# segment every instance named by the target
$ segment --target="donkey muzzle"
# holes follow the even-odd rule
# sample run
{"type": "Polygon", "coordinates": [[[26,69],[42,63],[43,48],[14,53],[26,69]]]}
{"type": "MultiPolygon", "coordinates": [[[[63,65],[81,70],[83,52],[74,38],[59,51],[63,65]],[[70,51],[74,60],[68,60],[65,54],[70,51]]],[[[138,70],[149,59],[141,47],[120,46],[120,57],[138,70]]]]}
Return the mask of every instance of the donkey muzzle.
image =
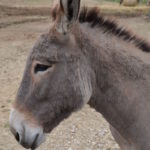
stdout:
{"type": "Polygon", "coordinates": [[[30,149],[28,148],[35,149],[39,146],[39,145],[45,141],[45,136],[43,130],[43,128],[37,125],[33,125],[27,122],[24,116],[20,112],[15,109],[12,109],[11,111],[9,120],[10,124],[10,129],[13,134],[18,142],[19,143],[25,148],[30,149]]]}

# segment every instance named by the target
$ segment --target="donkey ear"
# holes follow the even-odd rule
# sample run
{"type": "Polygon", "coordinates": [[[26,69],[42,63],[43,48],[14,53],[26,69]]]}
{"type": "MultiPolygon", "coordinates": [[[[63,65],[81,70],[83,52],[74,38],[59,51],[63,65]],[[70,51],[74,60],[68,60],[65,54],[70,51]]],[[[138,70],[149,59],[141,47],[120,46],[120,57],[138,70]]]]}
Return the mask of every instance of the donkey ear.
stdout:
{"type": "Polygon", "coordinates": [[[60,4],[62,9],[63,10],[65,15],[67,18],[68,22],[71,22],[77,20],[79,12],[80,6],[80,0],[60,0],[60,4]]]}
{"type": "Polygon", "coordinates": [[[59,10],[55,13],[57,13],[56,16],[56,30],[60,33],[66,34],[69,30],[69,29],[73,23],[74,22],[78,19],[78,16],[80,8],[80,0],[59,0],[59,9],[56,10],[59,10]]]}

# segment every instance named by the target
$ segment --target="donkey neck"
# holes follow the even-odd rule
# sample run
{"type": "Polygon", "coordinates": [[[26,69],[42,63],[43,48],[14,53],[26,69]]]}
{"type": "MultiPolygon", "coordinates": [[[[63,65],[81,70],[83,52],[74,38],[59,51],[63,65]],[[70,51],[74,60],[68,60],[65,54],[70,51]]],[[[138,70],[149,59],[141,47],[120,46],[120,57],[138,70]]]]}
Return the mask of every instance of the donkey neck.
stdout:
{"type": "Polygon", "coordinates": [[[83,50],[87,52],[85,53],[88,57],[93,69],[95,73],[96,81],[96,87],[94,96],[90,99],[89,105],[94,108],[103,115],[105,119],[125,137],[127,138],[131,138],[132,142],[137,140],[134,139],[136,132],[131,132],[134,127],[142,134],[146,134],[149,140],[150,136],[149,129],[150,119],[148,119],[150,114],[150,91],[149,93],[150,85],[150,76],[149,78],[150,70],[150,59],[150,54],[146,54],[139,49],[131,43],[127,43],[127,42],[116,37],[111,34],[103,32],[103,29],[99,28],[95,29],[91,29],[87,24],[82,24],[81,28],[83,35],[83,40],[84,46],[83,50]],[[146,126],[143,130],[141,126],[143,122],[146,126]]]}

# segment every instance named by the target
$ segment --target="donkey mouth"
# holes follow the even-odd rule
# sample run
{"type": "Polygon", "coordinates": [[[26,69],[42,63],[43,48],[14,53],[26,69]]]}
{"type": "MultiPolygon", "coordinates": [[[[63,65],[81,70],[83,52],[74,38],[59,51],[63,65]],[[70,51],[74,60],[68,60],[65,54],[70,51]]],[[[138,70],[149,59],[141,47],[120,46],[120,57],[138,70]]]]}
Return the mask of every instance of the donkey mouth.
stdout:
{"type": "Polygon", "coordinates": [[[24,131],[27,130],[29,129],[21,130],[25,133],[20,133],[22,132],[19,133],[15,131],[14,133],[14,128],[13,130],[11,126],[11,130],[15,137],[15,138],[19,144],[23,146],[24,148],[34,150],[42,144],[45,140],[44,134],[38,133],[37,132],[34,136],[33,134],[35,133],[31,133],[27,134],[28,131],[24,131]]]}
{"type": "Polygon", "coordinates": [[[21,144],[24,148],[29,149],[35,150],[33,149],[35,149],[45,141],[45,135],[43,131],[43,129],[42,127],[37,125],[38,126],[34,126],[25,121],[25,119],[23,115],[19,112],[17,110],[13,109],[11,112],[10,117],[10,129],[12,133],[15,137],[19,144],[21,144]]]}

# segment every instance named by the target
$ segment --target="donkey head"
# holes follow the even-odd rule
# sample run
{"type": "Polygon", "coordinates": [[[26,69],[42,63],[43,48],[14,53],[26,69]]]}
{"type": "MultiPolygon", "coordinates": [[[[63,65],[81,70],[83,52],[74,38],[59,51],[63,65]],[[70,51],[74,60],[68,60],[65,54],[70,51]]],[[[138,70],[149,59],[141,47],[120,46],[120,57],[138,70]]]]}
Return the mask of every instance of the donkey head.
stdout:
{"type": "Polygon", "coordinates": [[[82,50],[81,42],[77,38],[77,34],[79,34],[78,19],[80,0],[60,0],[55,6],[52,13],[53,15],[54,21],[49,33],[42,35],[38,42],[36,43],[29,56],[27,62],[23,78],[12,110],[10,116],[10,127],[12,132],[16,138],[18,142],[26,148],[30,148],[34,149],[40,145],[44,140],[44,134],[49,132],[65,118],[69,116],[73,112],[81,108],[85,104],[89,101],[92,95],[92,87],[91,82],[92,70],[88,61],[82,50]]]}

